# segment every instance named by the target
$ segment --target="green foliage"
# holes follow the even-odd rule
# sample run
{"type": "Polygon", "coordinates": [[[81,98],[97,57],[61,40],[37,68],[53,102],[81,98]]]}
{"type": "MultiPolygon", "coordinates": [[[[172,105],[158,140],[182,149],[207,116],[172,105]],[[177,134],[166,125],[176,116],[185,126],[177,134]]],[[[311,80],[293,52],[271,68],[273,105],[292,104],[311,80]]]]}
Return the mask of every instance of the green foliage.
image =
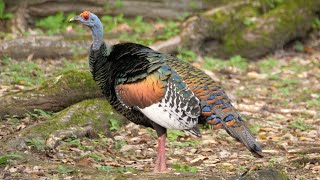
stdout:
{"type": "Polygon", "coordinates": [[[69,25],[71,25],[72,24],[68,24],[68,22],[70,18],[75,16],[75,13],[72,13],[68,14],[66,18],[62,12],[60,12],[55,15],[49,16],[40,20],[36,21],[36,26],[43,29],[47,30],[47,32],[51,35],[58,33],[62,31],[69,25]]]}
{"type": "Polygon", "coordinates": [[[193,166],[183,165],[175,164],[174,163],[173,168],[175,171],[188,172],[196,173],[198,171],[197,167],[193,166]]]}
{"type": "Polygon", "coordinates": [[[61,66],[57,69],[56,73],[54,73],[55,75],[62,74],[72,71],[81,69],[85,70],[89,67],[88,66],[86,61],[80,61],[64,60],[61,66]]]}
{"type": "Polygon", "coordinates": [[[3,0],[0,0],[0,20],[5,20],[10,19],[14,16],[12,15],[14,14],[10,13],[5,12],[5,4],[3,0]]]}
{"type": "Polygon", "coordinates": [[[228,67],[232,67],[237,69],[241,71],[242,72],[246,71],[248,67],[248,63],[246,59],[238,55],[238,56],[231,57],[228,61],[226,60],[217,59],[206,57],[204,59],[204,63],[203,67],[206,69],[213,70],[220,70],[224,69],[228,67]]]}
{"type": "Polygon", "coordinates": [[[179,52],[176,57],[180,59],[181,60],[191,63],[195,61],[196,61],[197,55],[196,53],[190,50],[186,49],[181,49],[177,52],[179,52]]]}
{"type": "Polygon", "coordinates": [[[135,33],[143,33],[150,32],[152,28],[151,24],[149,23],[144,22],[144,20],[142,16],[136,16],[136,18],[131,21],[128,21],[128,22],[131,28],[132,26],[135,33]]]}
{"type": "Polygon", "coordinates": [[[253,18],[251,17],[245,17],[243,21],[243,24],[246,26],[250,26],[254,24],[255,22],[253,18]]]}
{"type": "Polygon", "coordinates": [[[300,41],[296,41],[293,48],[294,48],[295,51],[300,52],[304,52],[304,46],[300,41]]]}
{"type": "Polygon", "coordinates": [[[115,141],[115,149],[120,150],[123,146],[127,144],[127,142],[125,141],[115,141]]]}
{"type": "Polygon", "coordinates": [[[276,84],[275,83],[276,87],[282,88],[280,87],[290,87],[298,84],[299,81],[295,79],[283,78],[285,79],[282,79],[280,82],[279,80],[276,84]]]}
{"type": "Polygon", "coordinates": [[[71,137],[64,140],[64,142],[67,142],[65,143],[72,147],[80,148],[82,146],[81,142],[79,138],[78,138],[71,137]]]}
{"type": "Polygon", "coordinates": [[[170,141],[175,141],[176,140],[180,137],[185,137],[185,134],[182,132],[178,130],[168,130],[167,137],[170,141]]]}
{"type": "Polygon", "coordinates": [[[33,110],[35,111],[26,113],[26,116],[32,118],[30,119],[34,119],[38,120],[42,118],[48,119],[48,118],[52,116],[52,112],[47,112],[40,109],[35,109],[33,110]]]}
{"type": "Polygon", "coordinates": [[[307,106],[310,107],[320,107],[320,93],[317,93],[313,95],[318,96],[314,99],[308,100],[307,102],[307,106]]]}
{"type": "Polygon", "coordinates": [[[104,26],[104,32],[109,32],[121,24],[125,24],[129,26],[130,29],[127,33],[126,31],[119,34],[119,39],[123,40],[123,41],[139,43],[146,45],[150,45],[154,43],[155,41],[159,39],[160,40],[167,39],[178,34],[180,31],[179,27],[177,22],[171,21],[167,21],[160,19],[158,19],[157,23],[164,23],[163,30],[159,31],[161,32],[155,36],[151,36],[154,24],[151,22],[146,21],[142,16],[137,16],[134,18],[127,18],[122,14],[120,14],[116,16],[103,16],[102,15],[101,20],[104,26]]]}
{"type": "Polygon", "coordinates": [[[246,59],[241,57],[242,56],[239,55],[231,57],[229,61],[230,61],[230,65],[239,69],[243,71],[246,71],[248,67],[248,63],[246,59]]]}
{"type": "Polygon", "coordinates": [[[308,66],[307,65],[303,66],[299,64],[291,63],[293,64],[291,64],[286,68],[294,72],[295,73],[300,73],[306,71],[308,71],[308,66]]]}
{"type": "Polygon", "coordinates": [[[9,58],[4,58],[1,63],[3,64],[3,66],[0,70],[0,74],[5,83],[12,84],[26,85],[29,86],[39,84],[44,81],[45,77],[45,73],[41,66],[31,61],[24,61],[18,62],[13,60],[9,58]]]}
{"type": "Polygon", "coordinates": [[[25,143],[26,141],[27,145],[37,149],[39,151],[40,151],[44,150],[45,146],[44,140],[37,138],[27,138],[26,140],[25,138],[25,143]]]}
{"type": "Polygon", "coordinates": [[[293,122],[289,125],[289,128],[296,129],[300,129],[298,130],[304,131],[310,128],[309,127],[308,124],[307,126],[304,120],[302,119],[298,119],[300,120],[297,120],[293,122]]]}
{"type": "Polygon", "coordinates": [[[133,168],[129,167],[120,167],[114,168],[116,167],[101,165],[103,166],[99,166],[98,169],[99,170],[107,172],[123,173],[128,172],[135,172],[137,171],[133,168]]]}
{"type": "Polygon", "coordinates": [[[190,140],[182,142],[174,141],[173,144],[174,146],[179,147],[194,147],[200,144],[200,142],[195,140],[190,140]]]}
{"type": "Polygon", "coordinates": [[[166,22],[162,20],[158,20],[158,22],[161,22],[165,24],[164,27],[164,32],[157,35],[157,39],[163,40],[168,39],[171,37],[172,37],[180,33],[180,29],[178,23],[174,21],[170,21],[166,22]]]}
{"type": "Polygon", "coordinates": [[[320,17],[316,17],[312,22],[312,29],[315,30],[320,30],[320,17]]]}
{"type": "Polygon", "coordinates": [[[260,61],[259,63],[258,61],[258,66],[261,72],[264,73],[269,73],[274,71],[274,68],[279,66],[279,61],[275,59],[271,58],[267,59],[265,59],[260,61]]]}
{"type": "Polygon", "coordinates": [[[250,127],[250,131],[253,135],[257,135],[261,127],[257,125],[253,126],[250,127]]]}
{"type": "Polygon", "coordinates": [[[189,7],[193,9],[196,9],[197,7],[197,1],[196,0],[193,0],[189,1],[189,7]]]}
{"type": "Polygon", "coordinates": [[[9,164],[10,161],[16,159],[23,159],[21,158],[23,157],[18,154],[13,153],[9,154],[0,156],[0,167],[4,165],[9,164]]]}
{"type": "Polygon", "coordinates": [[[118,120],[112,119],[109,120],[109,126],[110,124],[109,129],[109,130],[114,131],[119,130],[120,129],[120,125],[118,120]]]}
{"type": "Polygon", "coordinates": [[[61,174],[69,174],[75,171],[75,169],[61,165],[59,165],[56,170],[56,172],[60,173],[61,174]]]}
{"type": "Polygon", "coordinates": [[[263,3],[267,6],[269,7],[267,8],[273,9],[282,4],[286,1],[283,0],[259,0],[263,3]]]}
{"type": "Polygon", "coordinates": [[[276,158],[274,157],[272,157],[269,161],[269,167],[274,167],[278,162],[276,158]]]}
{"type": "Polygon", "coordinates": [[[91,154],[87,155],[96,161],[101,161],[105,159],[104,155],[100,153],[96,153],[98,152],[94,153],[89,153],[91,154]]]}
{"type": "Polygon", "coordinates": [[[118,8],[122,8],[124,5],[122,1],[123,0],[116,0],[115,3],[115,7],[118,8]]]}

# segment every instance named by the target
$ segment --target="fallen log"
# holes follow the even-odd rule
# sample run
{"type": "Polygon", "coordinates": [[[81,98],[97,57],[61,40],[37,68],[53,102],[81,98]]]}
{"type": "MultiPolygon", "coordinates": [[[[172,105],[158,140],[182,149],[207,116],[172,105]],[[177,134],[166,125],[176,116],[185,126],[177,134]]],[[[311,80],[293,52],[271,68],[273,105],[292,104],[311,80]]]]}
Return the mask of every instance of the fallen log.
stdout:
{"type": "MultiPolygon", "coordinates": [[[[24,60],[30,57],[33,59],[41,58],[42,59],[58,59],[62,57],[74,59],[79,58],[83,58],[88,55],[89,47],[91,46],[92,40],[91,35],[75,35],[63,34],[65,35],[47,36],[27,36],[19,37],[15,39],[5,41],[0,44],[0,57],[4,56],[12,58],[18,60],[24,60]],[[19,49],[19,51],[16,50],[19,49]]],[[[176,51],[181,41],[179,35],[168,40],[159,42],[151,46],[155,50],[170,54],[176,51]]],[[[111,45],[119,43],[119,40],[113,39],[105,39],[106,42],[111,45]]]]}
{"type": "Polygon", "coordinates": [[[272,52],[277,49],[282,48],[288,43],[296,39],[301,38],[307,35],[311,28],[312,21],[317,17],[317,13],[320,9],[320,1],[316,0],[305,1],[303,0],[289,0],[272,4],[272,7],[265,1],[257,1],[243,0],[230,3],[220,7],[212,9],[196,16],[190,18],[184,23],[181,35],[181,45],[184,47],[207,56],[216,56],[224,58],[228,58],[235,55],[239,55],[251,59],[255,59],[272,52]]]}
{"type": "Polygon", "coordinates": [[[100,90],[92,78],[90,73],[87,71],[83,72],[77,71],[70,71],[48,80],[38,87],[34,89],[6,94],[0,98],[0,120],[6,116],[10,115],[23,116],[28,112],[32,112],[36,109],[41,109],[43,110],[56,112],[61,110],[71,105],[86,99],[101,97],[103,96],[100,90]]]}
{"type": "Polygon", "coordinates": [[[219,5],[226,2],[215,0],[210,1],[204,0],[190,1],[192,0],[178,0],[174,1],[168,0],[123,0],[119,1],[109,0],[101,0],[97,1],[87,0],[71,0],[67,1],[61,0],[35,0],[31,1],[17,0],[13,1],[9,0],[4,0],[6,7],[6,11],[14,14],[14,17],[11,22],[11,26],[13,30],[23,32],[31,25],[33,24],[34,19],[55,14],[59,12],[69,13],[74,12],[79,13],[85,10],[89,10],[99,15],[113,15],[124,14],[127,16],[135,16],[140,15],[149,18],[161,18],[178,19],[184,16],[205,10],[219,5]]]}

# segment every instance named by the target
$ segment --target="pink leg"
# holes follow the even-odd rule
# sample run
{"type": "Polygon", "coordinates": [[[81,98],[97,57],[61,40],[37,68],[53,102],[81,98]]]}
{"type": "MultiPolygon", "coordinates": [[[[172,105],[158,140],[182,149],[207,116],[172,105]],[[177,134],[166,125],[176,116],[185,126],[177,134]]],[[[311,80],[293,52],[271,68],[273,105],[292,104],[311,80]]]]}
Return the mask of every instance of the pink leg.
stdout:
{"type": "Polygon", "coordinates": [[[164,134],[158,138],[158,145],[157,160],[156,160],[154,172],[165,172],[166,170],[166,166],[165,149],[166,134],[167,135],[166,133],[164,134]]]}

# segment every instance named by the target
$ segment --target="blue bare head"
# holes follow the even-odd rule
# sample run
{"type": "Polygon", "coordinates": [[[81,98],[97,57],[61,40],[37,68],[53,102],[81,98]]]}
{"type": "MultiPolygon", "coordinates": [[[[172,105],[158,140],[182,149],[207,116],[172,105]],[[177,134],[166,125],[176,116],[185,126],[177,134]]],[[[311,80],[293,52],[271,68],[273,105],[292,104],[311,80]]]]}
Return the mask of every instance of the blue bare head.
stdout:
{"type": "Polygon", "coordinates": [[[79,15],[70,19],[69,22],[79,22],[82,24],[87,26],[91,29],[93,38],[94,40],[92,47],[93,50],[98,50],[100,47],[103,41],[103,27],[101,22],[99,18],[94,14],[89,11],[84,11],[79,15]]]}

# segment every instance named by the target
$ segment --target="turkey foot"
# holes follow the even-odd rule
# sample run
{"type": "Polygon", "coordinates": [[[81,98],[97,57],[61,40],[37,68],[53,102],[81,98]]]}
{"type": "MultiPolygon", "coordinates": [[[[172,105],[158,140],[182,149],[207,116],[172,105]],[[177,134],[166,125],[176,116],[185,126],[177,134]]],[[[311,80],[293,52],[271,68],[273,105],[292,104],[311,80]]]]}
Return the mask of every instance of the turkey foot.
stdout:
{"type": "Polygon", "coordinates": [[[164,134],[158,138],[158,145],[157,160],[156,160],[154,172],[158,172],[163,173],[161,172],[166,172],[166,166],[165,149],[166,133],[164,134]]]}

